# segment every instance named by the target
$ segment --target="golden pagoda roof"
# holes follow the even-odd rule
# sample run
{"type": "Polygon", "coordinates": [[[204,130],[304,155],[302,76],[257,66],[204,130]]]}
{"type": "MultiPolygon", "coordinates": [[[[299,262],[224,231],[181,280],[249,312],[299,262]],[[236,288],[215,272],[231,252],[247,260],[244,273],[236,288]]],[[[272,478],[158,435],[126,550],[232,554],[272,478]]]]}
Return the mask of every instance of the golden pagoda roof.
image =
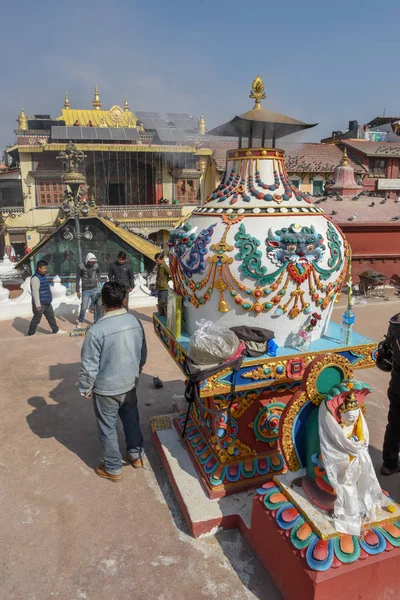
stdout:
{"type": "Polygon", "coordinates": [[[250,111],[234,117],[231,121],[216,127],[207,133],[210,135],[234,137],[260,138],[265,139],[276,139],[309,128],[313,127],[317,124],[308,124],[297,120],[282,114],[265,109],[261,105],[261,100],[265,99],[264,84],[261,78],[258,75],[253,82],[250,97],[255,100],[255,105],[250,111]]]}
{"type": "Polygon", "coordinates": [[[131,111],[126,111],[119,107],[115,106],[108,110],[104,110],[92,109],[88,110],[68,109],[62,109],[62,115],[56,119],[65,121],[66,126],[73,126],[77,119],[81,127],[86,127],[91,120],[93,127],[113,127],[136,128],[137,119],[131,111]]]}
{"type": "Polygon", "coordinates": [[[127,230],[117,225],[109,220],[101,217],[97,217],[107,228],[140,253],[154,261],[154,256],[161,251],[160,247],[134,233],[127,230]]]}

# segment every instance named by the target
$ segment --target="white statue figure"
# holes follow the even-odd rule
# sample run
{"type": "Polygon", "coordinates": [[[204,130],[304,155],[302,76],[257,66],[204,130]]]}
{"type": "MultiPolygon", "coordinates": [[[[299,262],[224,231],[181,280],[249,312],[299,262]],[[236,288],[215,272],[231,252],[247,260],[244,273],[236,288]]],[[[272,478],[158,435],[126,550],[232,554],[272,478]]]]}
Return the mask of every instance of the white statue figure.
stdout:
{"type": "Polygon", "coordinates": [[[372,522],[376,517],[376,511],[382,504],[382,490],[376,477],[374,468],[368,451],[369,433],[366,421],[361,411],[359,402],[355,394],[352,392],[345,397],[341,395],[325,401],[321,404],[319,411],[319,429],[320,445],[323,462],[329,482],[337,496],[334,505],[335,528],[339,532],[354,535],[360,535],[362,522],[372,522]]]}

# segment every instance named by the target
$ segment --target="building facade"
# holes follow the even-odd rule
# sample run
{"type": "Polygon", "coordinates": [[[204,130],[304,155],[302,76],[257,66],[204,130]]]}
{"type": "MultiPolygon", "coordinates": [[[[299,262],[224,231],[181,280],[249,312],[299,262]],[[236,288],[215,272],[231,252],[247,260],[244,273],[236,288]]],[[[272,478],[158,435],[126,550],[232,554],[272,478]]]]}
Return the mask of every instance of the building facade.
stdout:
{"type": "MultiPolygon", "coordinates": [[[[107,110],[103,110],[97,85],[91,110],[73,110],[67,94],[60,116],[54,119],[47,115],[37,115],[28,119],[23,109],[19,115],[15,146],[7,148],[7,153],[18,179],[19,194],[3,193],[1,203],[3,230],[0,236],[3,247],[16,243],[24,243],[31,249],[45,236],[53,232],[63,219],[60,209],[64,198],[63,165],[57,157],[70,141],[86,155],[81,170],[87,182],[86,198],[98,206],[103,215],[117,215],[120,220],[131,222],[133,229],[164,241],[175,224],[207,195],[206,183],[209,173],[212,152],[203,117],[196,119],[184,113],[168,113],[165,119],[157,113],[131,112],[126,98],[123,107],[115,105],[107,110]]],[[[2,186],[0,175],[0,191],[2,186]]]]}

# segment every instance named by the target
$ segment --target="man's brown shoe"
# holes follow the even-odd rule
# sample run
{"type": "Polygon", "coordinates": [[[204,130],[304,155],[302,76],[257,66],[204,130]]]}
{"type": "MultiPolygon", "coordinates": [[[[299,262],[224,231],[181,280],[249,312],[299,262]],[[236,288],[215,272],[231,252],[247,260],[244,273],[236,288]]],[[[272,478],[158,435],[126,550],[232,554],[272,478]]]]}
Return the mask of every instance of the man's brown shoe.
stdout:
{"type": "Polygon", "coordinates": [[[122,474],[118,474],[116,475],[108,473],[105,469],[105,465],[102,463],[97,466],[96,465],[95,471],[97,475],[103,478],[107,479],[111,481],[116,481],[121,480],[123,476],[122,474]]]}
{"type": "Polygon", "coordinates": [[[389,476],[400,471],[400,466],[398,466],[394,468],[389,468],[384,465],[382,465],[380,472],[381,474],[385,476],[389,476]]]}
{"type": "Polygon", "coordinates": [[[139,469],[144,468],[143,460],[142,458],[136,459],[132,459],[132,457],[130,457],[128,453],[127,453],[125,457],[128,462],[134,467],[132,468],[139,469]]]}

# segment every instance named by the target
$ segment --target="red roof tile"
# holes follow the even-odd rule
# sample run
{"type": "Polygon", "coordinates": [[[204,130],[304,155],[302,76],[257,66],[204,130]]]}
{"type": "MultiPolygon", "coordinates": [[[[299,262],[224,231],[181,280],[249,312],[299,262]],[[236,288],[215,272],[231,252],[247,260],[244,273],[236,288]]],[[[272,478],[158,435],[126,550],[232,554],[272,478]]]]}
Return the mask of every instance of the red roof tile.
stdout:
{"type": "MultiPolygon", "coordinates": [[[[310,143],[305,143],[301,144],[279,144],[285,152],[285,162],[287,171],[291,173],[295,172],[332,173],[339,164],[343,157],[343,153],[339,147],[334,144],[310,143]]],[[[367,173],[366,169],[360,164],[349,158],[349,163],[353,168],[356,173],[367,173]]]]}
{"type": "Polygon", "coordinates": [[[392,157],[390,156],[400,157],[400,142],[375,142],[363,140],[352,140],[344,139],[340,142],[350,148],[360,151],[368,156],[373,156],[392,157]]]}
{"type": "Polygon", "coordinates": [[[400,218],[395,220],[395,217],[400,217],[400,202],[397,202],[393,199],[388,199],[382,204],[383,197],[377,197],[361,196],[357,201],[350,198],[346,198],[342,200],[337,200],[333,198],[329,198],[326,200],[317,199],[313,202],[325,211],[324,212],[339,224],[362,223],[374,223],[374,224],[391,222],[396,223],[400,223],[400,218]]]}
{"type": "MultiPolygon", "coordinates": [[[[309,143],[297,144],[296,143],[288,144],[282,143],[278,146],[285,151],[286,168],[289,173],[298,172],[327,173],[332,173],[339,164],[343,155],[342,151],[334,144],[309,143]]],[[[213,157],[217,170],[224,171],[226,163],[226,151],[237,148],[237,143],[234,139],[230,141],[217,141],[210,143],[213,150],[213,157]]],[[[361,165],[349,158],[349,163],[354,169],[356,173],[367,173],[366,169],[361,165]]]]}

